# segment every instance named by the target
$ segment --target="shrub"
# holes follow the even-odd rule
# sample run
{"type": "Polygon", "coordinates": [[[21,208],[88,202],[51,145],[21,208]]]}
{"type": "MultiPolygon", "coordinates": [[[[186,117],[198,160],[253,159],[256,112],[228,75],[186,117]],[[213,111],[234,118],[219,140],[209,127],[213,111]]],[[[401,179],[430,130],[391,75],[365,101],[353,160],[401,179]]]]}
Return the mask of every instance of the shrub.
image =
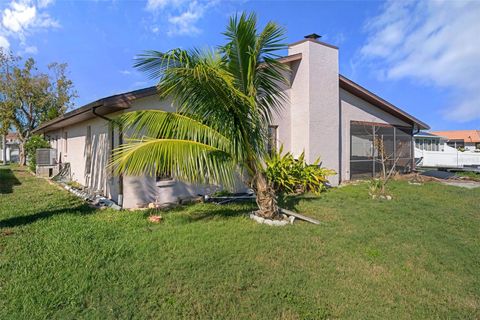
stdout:
{"type": "Polygon", "coordinates": [[[49,148],[50,146],[49,142],[45,140],[42,136],[38,135],[32,135],[25,144],[25,151],[27,156],[28,162],[28,166],[31,171],[35,172],[36,168],[36,150],[39,148],[49,148]]]}
{"type": "Polygon", "coordinates": [[[319,157],[312,165],[306,164],[304,151],[296,160],[290,152],[282,155],[283,149],[283,145],[279,151],[272,154],[266,160],[266,175],[268,180],[273,186],[276,192],[283,193],[298,193],[311,192],[318,194],[326,189],[327,177],[335,175],[335,171],[321,167],[319,157]]]}

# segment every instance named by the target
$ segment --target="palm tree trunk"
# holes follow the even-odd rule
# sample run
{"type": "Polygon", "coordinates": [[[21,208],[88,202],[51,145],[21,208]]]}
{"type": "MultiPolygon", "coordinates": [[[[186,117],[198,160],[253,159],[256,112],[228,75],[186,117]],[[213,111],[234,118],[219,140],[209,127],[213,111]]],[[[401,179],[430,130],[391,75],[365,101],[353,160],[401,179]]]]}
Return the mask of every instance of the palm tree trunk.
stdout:
{"type": "Polygon", "coordinates": [[[255,215],[265,218],[272,219],[279,217],[279,208],[277,204],[277,198],[274,190],[267,180],[264,174],[258,171],[254,178],[252,185],[256,195],[256,202],[259,208],[255,215]]]}

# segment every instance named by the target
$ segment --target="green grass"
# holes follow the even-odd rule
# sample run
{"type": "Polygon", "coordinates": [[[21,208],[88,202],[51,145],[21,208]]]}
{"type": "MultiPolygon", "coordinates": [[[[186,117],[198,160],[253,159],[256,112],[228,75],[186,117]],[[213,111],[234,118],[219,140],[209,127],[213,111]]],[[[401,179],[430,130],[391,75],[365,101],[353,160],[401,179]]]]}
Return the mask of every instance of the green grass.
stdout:
{"type": "Polygon", "coordinates": [[[391,183],[392,201],[374,201],[369,199],[366,183],[328,191],[320,197],[297,197],[286,200],[288,207],[323,221],[321,226],[302,223],[280,228],[256,224],[244,215],[252,209],[252,205],[194,205],[163,213],[164,223],[149,224],[146,212],[94,211],[64,191],[17,168],[0,168],[0,319],[145,318],[167,319],[182,318],[227,319],[319,319],[326,318],[375,319],[480,318],[480,189],[469,190],[432,183],[416,186],[401,182],[391,183]]]}
{"type": "Polygon", "coordinates": [[[476,172],[472,172],[466,171],[464,172],[460,171],[455,173],[457,176],[464,177],[471,179],[471,180],[480,181],[480,173],[476,172]]]}

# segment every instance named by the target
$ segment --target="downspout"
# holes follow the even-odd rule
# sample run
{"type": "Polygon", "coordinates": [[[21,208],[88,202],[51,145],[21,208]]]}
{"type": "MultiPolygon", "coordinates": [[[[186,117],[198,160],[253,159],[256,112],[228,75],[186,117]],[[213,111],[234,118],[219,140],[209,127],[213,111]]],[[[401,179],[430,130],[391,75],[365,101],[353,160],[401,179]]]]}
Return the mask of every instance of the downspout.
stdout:
{"type": "MultiPolygon", "coordinates": [[[[106,117],[103,115],[96,113],[96,109],[102,105],[98,105],[100,106],[96,106],[92,107],[92,113],[96,116],[109,122],[110,126],[111,138],[111,145],[110,156],[112,159],[114,151],[114,145],[115,141],[114,136],[114,132],[113,119],[106,117]]],[[[123,207],[123,176],[121,173],[119,176],[119,191],[117,200],[117,204],[121,207],[123,207]]],[[[123,144],[123,134],[121,128],[119,131],[119,145],[123,144]]]]}

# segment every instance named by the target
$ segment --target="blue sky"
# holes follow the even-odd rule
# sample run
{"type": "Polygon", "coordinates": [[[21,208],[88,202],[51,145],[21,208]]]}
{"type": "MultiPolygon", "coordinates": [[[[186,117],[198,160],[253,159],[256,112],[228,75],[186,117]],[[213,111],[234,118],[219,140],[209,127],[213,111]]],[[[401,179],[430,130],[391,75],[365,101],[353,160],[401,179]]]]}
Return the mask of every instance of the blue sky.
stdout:
{"type": "Polygon", "coordinates": [[[340,67],[341,73],[431,125],[433,129],[480,129],[480,43],[477,39],[480,32],[480,1],[390,1],[386,2],[368,1],[273,1],[163,0],[126,1],[6,0],[0,0],[0,45],[24,57],[33,56],[44,68],[50,61],[67,62],[79,96],[76,102],[77,107],[102,97],[154,84],[132,68],[133,57],[147,49],[166,50],[177,47],[183,48],[213,46],[223,43],[222,33],[230,15],[243,11],[256,11],[261,24],[271,19],[287,28],[288,42],[294,42],[313,32],[323,35],[322,40],[340,47],[340,67]]]}

